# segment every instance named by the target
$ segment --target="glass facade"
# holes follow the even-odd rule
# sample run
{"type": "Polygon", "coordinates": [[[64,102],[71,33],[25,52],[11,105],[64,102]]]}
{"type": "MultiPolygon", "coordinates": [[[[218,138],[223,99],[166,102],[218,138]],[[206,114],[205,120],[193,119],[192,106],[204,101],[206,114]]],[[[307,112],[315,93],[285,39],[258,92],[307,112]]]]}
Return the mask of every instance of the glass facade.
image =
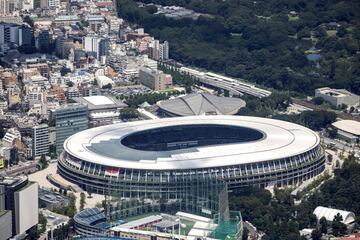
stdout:
{"type": "MultiPolygon", "coordinates": [[[[65,152],[60,157],[58,163],[58,172],[65,178],[77,184],[86,191],[96,193],[116,196],[123,199],[129,198],[134,199],[149,199],[151,200],[170,199],[181,205],[181,200],[186,199],[191,202],[191,191],[198,191],[204,191],[212,192],[210,188],[217,184],[211,184],[207,185],[208,182],[217,181],[222,181],[226,182],[229,189],[235,189],[240,187],[253,186],[266,187],[270,185],[283,186],[296,184],[320,174],[325,168],[324,150],[319,145],[308,152],[287,158],[251,163],[247,163],[236,165],[197,169],[152,170],[117,168],[91,163],[77,158],[65,152]]],[[[200,192],[192,195],[200,196],[204,193],[200,192]]],[[[201,200],[195,199],[196,205],[201,200]]],[[[205,203],[205,208],[208,207],[205,203]]]]}
{"type": "Polygon", "coordinates": [[[69,104],[55,110],[52,114],[51,118],[55,121],[56,131],[56,151],[60,153],[63,149],[63,145],[65,140],[72,135],[76,133],[87,129],[88,127],[87,106],[78,104],[69,104]]]}
{"type": "MultiPolygon", "coordinates": [[[[227,189],[225,181],[214,180],[210,181],[199,180],[191,181],[186,180],[183,182],[177,182],[178,187],[176,187],[177,191],[176,195],[171,195],[165,188],[163,192],[167,191],[167,194],[162,194],[160,188],[158,192],[152,192],[146,197],[137,198],[129,197],[123,197],[122,193],[118,191],[111,191],[109,188],[108,199],[108,211],[110,220],[115,220],[125,218],[130,216],[139,215],[156,212],[166,213],[174,215],[179,211],[188,212],[207,217],[211,217],[221,209],[228,209],[228,201],[220,201],[221,193],[225,192],[227,196],[227,189]],[[223,204],[227,204],[224,207],[223,204]]],[[[129,189],[122,189],[125,193],[129,189]]]]}

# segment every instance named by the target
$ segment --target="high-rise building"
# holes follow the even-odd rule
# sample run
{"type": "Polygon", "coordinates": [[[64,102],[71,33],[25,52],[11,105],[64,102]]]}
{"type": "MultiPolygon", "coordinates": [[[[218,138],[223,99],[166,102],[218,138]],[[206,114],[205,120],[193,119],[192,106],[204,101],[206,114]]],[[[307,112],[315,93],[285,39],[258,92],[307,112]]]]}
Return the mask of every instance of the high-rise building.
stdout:
{"type": "Polygon", "coordinates": [[[72,135],[80,131],[87,129],[88,127],[87,106],[80,104],[67,104],[56,109],[51,112],[50,117],[51,121],[55,121],[56,131],[56,151],[60,153],[63,149],[63,144],[66,139],[72,135]]]}
{"type": "Polygon", "coordinates": [[[148,53],[149,57],[155,60],[159,60],[159,41],[157,40],[155,40],[149,44],[148,53]]]}
{"type": "Polygon", "coordinates": [[[110,40],[105,38],[101,38],[94,36],[87,36],[83,38],[83,46],[85,51],[88,52],[93,52],[97,59],[99,60],[102,56],[106,56],[108,53],[110,46],[110,40]]]}
{"type": "Polygon", "coordinates": [[[107,56],[109,52],[110,46],[110,40],[106,38],[105,39],[101,39],[99,43],[99,46],[98,59],[103,56],[107,56]]]}
{"type": "Polygon", "coordinates": [[[162,44],[160,44],[159,49],[159,59],[161,60],[165,60],[169,59],[169,45],[167,41],[163,41],[165,42],[162,44]]]}
{"type": "Polygon", "coordinates": [[[14,178],[7,177],[0,179],[0,186],[5,190],[4,193],[3,202],[6,210],[11,211],[12,232],[12,236],[22,234],[26,232],[31,228],[38,224],[38,183],[33,182],[29,182],[27,176],[22,176],[14,178]]]}
{"type": "Polygon", "coordinates": [[[95,36],[87,36],[83,38],[83,46],[85,51],[90,52],[98,52],[99,42],[100,42],[100,38],[95,36]]]}
{"type": "Polygon", "coordinates": [[[169,59],[169,45],[167,41],[164,41],[164,43],[160,44],[158,40],[153,40],[149,45],[148,49],[148,53],[149,57],[155,60],[165,60],[169,59]]]}
{"type": "Polygon", "coordinates": [[[30,45],[32,41],[32,33],[31,28],[28,27],[28,26],[9,23],[0,23],[0,49],[7,50],[16,47],[21,46],[26,44],[30,45]]]}
{"type": "Polygon", "coordinates": [[[24,25],[19,28],[19,46],[26,45],[30,46],[32,45],[33,35],[32,29],[29,27],[24,25]]]}
{"type": "Polygon", "coordinates": [[[49,128],[47,124],[40,124],[42,125],[34,126],[32,130],[33,146],[32,144],[33,150],[33,156],[34,158],[42,155],[47,155],[49,152],[49,128]]]}
{"type": "Polygon", "coordinates": [[[73,40],[67,38],[62,36],[61,36],[57,38],[56,41],[55,51],[58,57],[59,56],[61,58],[67,58],[70,52],[70,49],[74,47],[74,43],[73,40]]]}
{"type": "Polygon", "coordinates": [[[40,30],[36,35],[36,47],[40,52],[44,52],[48,51],[49,47],[50,40],[49,31],[47,30],[40,30]]]}

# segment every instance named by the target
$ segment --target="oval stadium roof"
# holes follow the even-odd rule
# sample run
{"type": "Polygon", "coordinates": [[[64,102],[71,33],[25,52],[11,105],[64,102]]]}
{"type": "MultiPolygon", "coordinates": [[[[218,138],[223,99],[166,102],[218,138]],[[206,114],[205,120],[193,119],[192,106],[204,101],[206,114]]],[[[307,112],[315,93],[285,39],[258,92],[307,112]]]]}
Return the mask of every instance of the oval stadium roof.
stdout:
{"type": "Polygon", "coordinates": [[[271,119],[254,117],[217,115],[219,116],[200,116],[167,118],[152,120],[148,120],[122,123],[93,128],[80,132],[68,138],[64,144],[64,149],[70,154],[80,159],[94,163],[114,167],[126,168],[162,170],[171,169],[196,169],[257,162],[274,160],[298,155],[316,148],[319,144],[319,138],[317,134],[311,130],[302,126],[288,122],[271,119]],[[208,124],[250,128],[257,130],[264,134],[264,137],[259,140],[247,142],[212,145],[210,146],[199,146],[176,150],[152,151],[147,151],[139,150],[125,146],[121,142],[125,137],[137,132],[162,128],[173,126],[176,127],[195,124],[204,125],[208,124]]]}
{"type": "Polygon", "coordinates": [[[313,215],[314,213],[319,221],[322,217],[325,217],[327,221],[333,221],[335,216],[339,213],[342,217],[343,221],[341,221],[345,224],[349,224],[355,221],[355,214],[352,212],[336,209],[319,206],[314,210],[313,215]]]}
{"type": "Polygon", "coordinates": [[[173,99],[161,101],[158,102],[158,107],[164,111],[172,115],[179,116],[184,116],[207,115],[233,115],[237,113],[240,108],[245,107],[246,103],[242,99],[238,98],[224,97],[220,97],[207,93],[193,93],[195,94],[190,94],[180,97],[173,99]]]}

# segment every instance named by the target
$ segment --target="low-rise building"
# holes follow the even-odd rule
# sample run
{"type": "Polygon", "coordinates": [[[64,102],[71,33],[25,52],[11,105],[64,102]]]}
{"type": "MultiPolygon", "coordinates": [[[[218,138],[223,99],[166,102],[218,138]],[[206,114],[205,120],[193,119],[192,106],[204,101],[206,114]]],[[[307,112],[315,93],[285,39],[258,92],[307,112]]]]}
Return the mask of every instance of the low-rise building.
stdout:
{"type": "Polygon", "coordinates": [[[332,89],[328,87],[323,87],[325,88],[319,88],[315,90],[315,97],[320,97],[329,102],[333,105],[336,106],[340,106],[344,104],[350,107],[351,106],[355,106],[359,105],[360,100],[360,96],[359,96],[348,91],[344,89],[332,89]]]}
{"type": "Polygon", "coordinates": [[[346,224],[350,224],[354,222],[355,220],[355,214],[352,212],[341,210],[337,209],[318,206],[314,211],[313,213],[319,221],[324,216],[327,221],[334,221],[335,216],[339,214],[342,218],[342,223],[346,224]]]}
{"type": "Polygon", "coordinates": [[[39,191],[39,204],[41,208],[45,208],[51,210],[52,210],[56,207],[64,207],[68,205],[69,201],[68,197],[67,197],[56,192],[40,188],[39,191]]]}
{"type": "Polygon", "coordinates": [[[114,81],[110,78],[106,76],[97,76],[96,79],[98,85],[101,89],[104,85],[105,86],[109,84],[113,86],[114,85],[114,81]]]}
{"type": "Polygon", "coordinates": [[[159,108],[159,112],[164,115],[169,116],[185,116],[208,115],[233,115],[237,113],[240,109],[246,105],[245,101],[239,98],[221,97],[216,96],[208,93],[194,93],[190,94],[176,98],[162,101],[159,101],[157,104],[159,108]]]}
{"type": "Polygon", "coordinates": [[[139,73],[139,79],[141,83],[142,84],[156,91],[160,91],[170,87],[172,86],[172,76],[168,74],[165,74],[161,71],[149,68],[150,67],[141,67],[139,73]]]}
{"type": "Polygon", "coordinates": [[[91,123],[95,125],[101,125],[110,123],[114,120],[119,118],[120,112],[121,109],[127,106],[126,104],[121,101],[105,96],[91,96],[87,97],[74,98],[75,102],[87,105],[88,109],[88,115],[91,123]]]}
{"type": "Polygon", "coordinates": [[[333,127],[337,129],[337,131],[338,137],[342,138],[347,141],[350,142],[354,143],[359,141],[360,135],[360,122],[352,120],[340,120],[333,123],[332,124],[333,127]]]}

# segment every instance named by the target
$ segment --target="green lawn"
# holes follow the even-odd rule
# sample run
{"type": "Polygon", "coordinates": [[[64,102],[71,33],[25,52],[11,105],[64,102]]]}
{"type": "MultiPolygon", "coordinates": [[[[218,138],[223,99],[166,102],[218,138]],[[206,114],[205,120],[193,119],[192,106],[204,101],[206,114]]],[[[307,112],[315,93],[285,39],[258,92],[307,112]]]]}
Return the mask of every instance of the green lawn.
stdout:
{"type": "Polygon", "coordinates": [[[337,32],[337,30],[327,30],[326,32],[328,36],[335,36],[337,32]]]}
{"type": "Polygon", "coordinates": [[[297,16],[292,16],[288,15],[288,20],[291,21],[295,21],[299,20],[299,17],[297,16]]]}
{"type": "Polygon", "coordinates": [[[185,220],[181,220],[181,224],[183,225],[184,223],[186,226],[185,228],[181,228],[181,235],[187,235],[190,231],[194,225],[195,223],[191,221],[185,220]]]}

